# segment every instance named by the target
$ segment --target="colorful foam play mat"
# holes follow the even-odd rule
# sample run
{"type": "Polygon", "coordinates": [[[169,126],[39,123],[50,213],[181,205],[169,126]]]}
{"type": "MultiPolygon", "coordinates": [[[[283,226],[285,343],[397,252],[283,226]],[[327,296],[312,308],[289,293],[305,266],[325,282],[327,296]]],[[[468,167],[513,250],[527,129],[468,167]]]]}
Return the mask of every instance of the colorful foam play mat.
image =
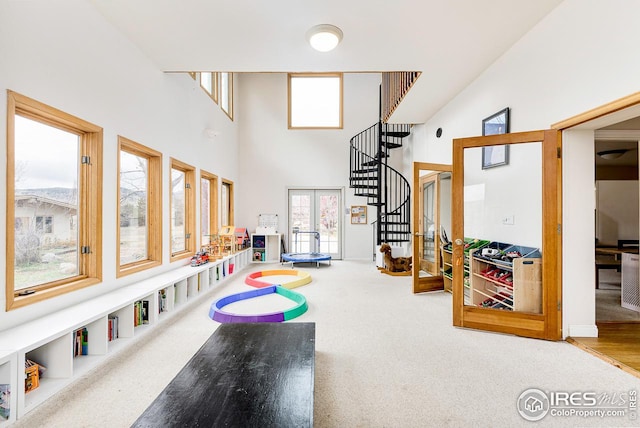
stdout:
{"type": "Polygon", "coordinates": [[[290,289],[308,284],[311,280],[310,274],[294,270],[268,270],[251,273],[245,279],[245,283],[257,289],[229,295],[218,300],[210,306],[209,317],[215,321],[222,323],[261,322],[281,322],[293,319],[301,315],[307,311],[308,307],[305,296],[290,289]],[[224,307],[236,302],[271,295],[276,294],[295,303],[295,305],[285,310],[256,314],[244,314],[225,311],[224,307]],[[279,284],[268,283],[257,279],[265,276],[295,276],[295,279],[279,284]]]}

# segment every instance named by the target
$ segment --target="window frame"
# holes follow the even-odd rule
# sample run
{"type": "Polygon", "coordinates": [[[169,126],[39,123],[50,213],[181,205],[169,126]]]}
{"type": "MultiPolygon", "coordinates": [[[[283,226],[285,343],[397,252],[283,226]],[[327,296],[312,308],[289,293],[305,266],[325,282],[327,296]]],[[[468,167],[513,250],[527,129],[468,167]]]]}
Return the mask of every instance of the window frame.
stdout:
{"type": "Polygon", "coordinates": [[[117,278],[162,265],[162,153],[145,146],[122,136],[118,136],[117,177],[118,182],[117,186],[116,243],[116,274],[117,278]],[[121,169],[120,162],[120,155],[122,151],[126,152],[132,155],[145,158],[148,164],[147,181],[147,259],[121,265],[120,236],[121,193],[120,176],[121,169]]]}
{"type": "Polygon", "coordinates": [[[22,307],[102,282],[102,186],[103,168],[102,164],[103,146],[103,128],[13,91],[7,89],[7,132],[6,235],[6,283],[5,287],[7,311],[22,307]],[[15,292],[15,119],[17,115],[78,135],[79,141],[79,150],[81,157],[88,156],[89,163],[79,165],[78,201],[78,239],[77,248],[88,247],[90,251],[84,254],[78,254],[78,275],[71,277],[31,286],[15,292]]]}
{"type": "Polygon", "coordinates": [[[219,105],[222,110],[229,118],[232,122],[234,119],[234,73],[230,72],[218,72],[219,75],[217,79],[219,87],[218,93],[219,95],[219,105]],[[223,73],[228,75],[227,99],[228,107],[228,112],[224,106],[224,102],[222,98],[223,91],[222,90],[222,77],[223,73]]]}
{"type": "MultiPolygon", "coordinates": [[[[222,205],[222,200],[221,203],[221,210],[225,210],[228,208],[227,216],[229,224],[222,224],[221,226],[234,226],[234,185],[233,181],[226,179],[222,178],[222,186],[227,187],[228,201],[228,207],[222,205]]],[[[221,221],[224,216],[221,211],[221,221]]]]}
{"type": "Polygon", "coordinates": [[[195,167],[171,157],[170,162],[169,185],[170,206],[169,213],[170,224],[169,227],[169,242],[170,262],[172,262],[192,256],[195,252],[196,247],[195,208],[195,167]],[[185,176],[185,211],[184,215],[185,229],[185,249],[173,254],[171,246],[173,235],[171,217],[174,202],[173,197],[172,170],[174,169],[183,172],[185,176]]]}
{"type": "Polygon", "coordinates": [[[209,96],[214,102],[214,103],[218,104],[218,73],[214,72],[199,72],[199,82],[200,86],[209,96]],[[211,75],[211,89],[209,89],[203,85],[202,80],[202,75],[206,74],[211,75]]]}
{"type": "MultiPolygon", "coordinates": [[[[209,200],[209,230],[211,235],[218,234],[218,228],[218,176],[203,170],[200,170],[200,179],[209,181],[209,187],[210,191],[209,200]]],[[[200,203],[201,209],[203,204],[202,191],[202,186],[200,186],[200,203]]],[[[203,219],[201,217],[200,237],[203,238],[202,227],[203,219]]],[[[201,246],[206,244],[205,242],[201,242],[201,246]]]]}
{"type": "Polygon", "coordinates": [[[344,111],[344,74],[336,72],[328,72],[326,73],[288,73],[287,83],[288,93],[288,129],[296,130],[319,129],[324,130],[339,129],[343,129],[344,125],[343,121],[344,111]],[[323,78],[321,77],[332,78],[339,77],[339,122],[338,126],[292,126],[292,79],[299,78],[323,78]]]}

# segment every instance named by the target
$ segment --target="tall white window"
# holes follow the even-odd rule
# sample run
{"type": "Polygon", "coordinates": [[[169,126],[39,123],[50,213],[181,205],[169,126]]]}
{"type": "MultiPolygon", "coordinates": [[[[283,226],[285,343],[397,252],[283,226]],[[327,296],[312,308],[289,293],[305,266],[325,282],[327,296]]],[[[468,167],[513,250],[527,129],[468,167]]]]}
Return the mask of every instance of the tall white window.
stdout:
{"type": "Polygon", "coordinates": [[[201,245],[205,245],[211,242],[212,235],[217,233],[218,226],[217,225],[217,205],[218,207],[217,198],[218,190],[217,192],[218,181],[217,176],[201,170],[201,179],[200,192],[201,198],[200,202],[201,210],[201,245]]]}
{"type": "Polygon", "coordinates": [[[162,244],[162,211],[161,194],[162,154],[156,151],[120,136],[118,139],[120,156],[118,165],[119,177],[118,220],[119,224],[117,244],[118,263],[117,270],[118,276],[132,273],[161,264],[162,244]]]}
{"type": "Polygon", "coordinates": [[[171,261],[190,256],[195,250],[195,237],[193,234],[195,227],[195,209],[194,184],[195,169],[191,166],[176,160],[172,158],[171,163],[171,171],[170,175],[171,179],[171,215],[170,219],[171,249],[171,261]]]}
{"type": "Polygon", "coordinates": [[[101,278],[101,243],[102,181],[102,128],[19,94],[8,90],[7,123],[7,256],[6,264],[7,310],[100,282],[101,278]]]}

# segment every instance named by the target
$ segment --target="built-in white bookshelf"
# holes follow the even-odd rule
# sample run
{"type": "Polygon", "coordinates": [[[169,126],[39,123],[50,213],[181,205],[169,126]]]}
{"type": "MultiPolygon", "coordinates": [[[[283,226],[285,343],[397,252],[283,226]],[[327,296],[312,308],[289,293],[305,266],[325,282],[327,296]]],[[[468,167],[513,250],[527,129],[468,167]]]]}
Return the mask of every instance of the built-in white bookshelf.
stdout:
{"type": "Polygon", "coordinates": [[[281,234],[274,233],[270,234],[264,234],[255,233],[251,234],[252,256],[252,262],[257,263],[276,263],[281,261],[281,234]]]}
{"type": "Polygon", "coordinates": [[[0,394],[4,394],[0,400],[1,405],[3,406],[2,413],[0,413],[0,427],[8,426],[16,420],[17,406],[17,395],[15,390],[17,383],[17,354],[10,350],[0,350],[0,394]],[[7,411],[9,412],[8,417],[4,417],[7,411]],[[7,389],[9,392],[7,395],[7,389]]]}
{"type": "Polygon", "coordinates": [[[247,249],[221,259],[198,266],[184,266],[125,286],[95,298],[4,331],[0,332],[0,347],[11,348],[0,352],[0,385],[10,385],[10,415],[8,419],[0,418],[0,428],[8,426],[82,375],[102,364],[106,357],[127,348],[143,335],[162,326],[164,321],[195,302],[225,280],[246,267],[251,262],[251,250],[247,249]],[[25,393],[25,363],[27,359],[46,367],[39,380],[39,387],[25,393]],[[75,355],[74,349],[76,330],[87,328],[86,355],[75,355]],[[137,302],[145,307],[144,320],[135,325],[137,302]],[[117,317],[117,333],[110,339],[109,319],[117,317]]]}

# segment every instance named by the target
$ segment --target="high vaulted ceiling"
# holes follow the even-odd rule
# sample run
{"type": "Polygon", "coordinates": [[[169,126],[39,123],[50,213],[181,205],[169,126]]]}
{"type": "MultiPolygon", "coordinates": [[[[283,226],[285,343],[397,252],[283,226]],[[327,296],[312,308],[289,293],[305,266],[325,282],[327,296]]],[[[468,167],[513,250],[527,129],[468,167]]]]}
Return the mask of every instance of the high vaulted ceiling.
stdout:
{"type": "Polygon", "coordinates": [[[392,118],[392,122],[421,123],[426,121],[480,74],[563,0],[321,0],[90,0],[104,16],[164,71],[297,72],[339,71],[346,72],[421,71],[421,76],[392,118]],[[305,33],[315,24],[331,23],[343,29],[344,37],[338,48],[328,53],[315,52],[307,43],[305,33]]]}

